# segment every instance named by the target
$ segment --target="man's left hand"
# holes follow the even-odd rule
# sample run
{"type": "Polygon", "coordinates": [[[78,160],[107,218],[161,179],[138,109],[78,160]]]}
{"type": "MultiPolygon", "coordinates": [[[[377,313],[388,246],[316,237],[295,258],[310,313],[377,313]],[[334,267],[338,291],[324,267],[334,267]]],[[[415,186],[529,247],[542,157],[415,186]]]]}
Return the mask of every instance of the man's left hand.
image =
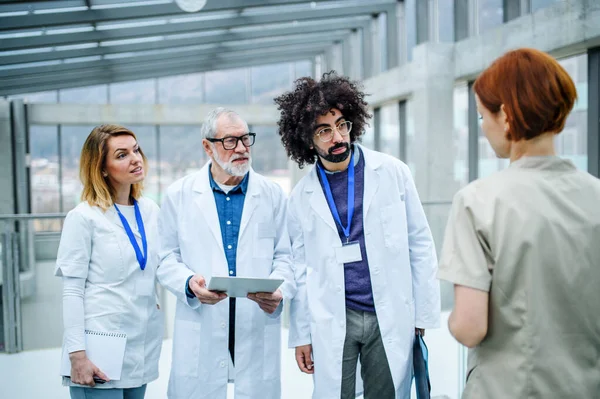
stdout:
{"type": "Polygon", "coordinates": [[[275,292],[271,293],[262,293],[248,294],[248,298],[253,301],[257,303],[262,310],[269,314],[273,314],[283,299],[281,291],[278,288],[275,292]]]}

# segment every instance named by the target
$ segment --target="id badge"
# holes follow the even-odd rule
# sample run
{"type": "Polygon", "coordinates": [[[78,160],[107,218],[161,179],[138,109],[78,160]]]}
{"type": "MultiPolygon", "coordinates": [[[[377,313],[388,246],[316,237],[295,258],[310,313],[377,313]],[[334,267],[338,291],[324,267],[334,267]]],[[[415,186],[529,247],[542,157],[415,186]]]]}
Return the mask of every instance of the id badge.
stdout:
{"type": "Polygon", "coordinates": [[[335,248],[336,258],[337,262],[345,264],[346,263],[350,263],[355,262],[362,261],[362,256],[359,242],[350,242],[345,244],[340,247],[335,248]]]}
{"type": "Polygon", "coordinates": [[[137,296],[152,296],[154,293],[154,279],[152,278],[150,273],[147,274],[142,271],[142,275],[137,277],[135,285],[135,291],[137,296]]]}

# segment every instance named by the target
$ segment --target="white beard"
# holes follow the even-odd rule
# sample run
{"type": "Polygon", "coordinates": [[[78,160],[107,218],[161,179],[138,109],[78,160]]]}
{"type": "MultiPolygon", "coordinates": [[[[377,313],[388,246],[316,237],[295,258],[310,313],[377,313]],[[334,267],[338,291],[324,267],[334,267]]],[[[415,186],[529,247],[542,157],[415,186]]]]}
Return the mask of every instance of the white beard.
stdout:
{"type": "Polygon", "coordinates": [[[233,154],[228,162],[223,162],[220,158],[217,151],[213,151],[215,162],[228,174],[232,176],[241,177],[246,175],[250,168],[252,160],[250,154],[247,152],[243,154],[233,154]],[[249,158],[246,163],[241,165],[234,165],[233,161],[240,158],[244,158],[245,157],[249,158]]]}

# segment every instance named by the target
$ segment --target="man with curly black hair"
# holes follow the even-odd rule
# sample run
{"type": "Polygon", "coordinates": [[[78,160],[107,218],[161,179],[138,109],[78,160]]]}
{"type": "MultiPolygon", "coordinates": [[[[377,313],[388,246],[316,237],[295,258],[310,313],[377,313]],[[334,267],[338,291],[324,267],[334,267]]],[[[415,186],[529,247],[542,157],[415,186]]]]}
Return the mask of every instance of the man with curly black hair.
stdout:
{"type": "Polygon", "coordinates": [[[412,377],[412,351],[415,334],[424,334],[424,329],[438,327],[440,310],[439,284],[436,278],[437,262],[433,239],[409,169],[398,159],[363,147],[357,143],[370,116],[364,94],[357,83],[331,72],[318,81],[308,78],[297,79],[295,89],[274,99],[280,109],[279,133],[288,155],[301,167],[317,163],[294,189],[288,201],[288,228],[292,243],[297,293],[291,302],[289,346],[295,348],[298,366],[304,372],[315,375],[313,398],[353,398],[361,389],[356,383],[359,357],[365,398],[409,398],[412,377]]]}

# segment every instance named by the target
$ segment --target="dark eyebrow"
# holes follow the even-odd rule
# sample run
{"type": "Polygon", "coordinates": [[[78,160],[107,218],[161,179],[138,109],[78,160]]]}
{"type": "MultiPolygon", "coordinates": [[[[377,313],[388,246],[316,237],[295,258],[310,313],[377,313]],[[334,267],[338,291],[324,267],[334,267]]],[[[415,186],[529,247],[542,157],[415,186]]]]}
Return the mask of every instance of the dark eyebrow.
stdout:
{"type": "MultiPolygon", "coordinates": [[[[114,152],[113,154],[115,154],[119,151],[127,151],[127,149],[125,148],[117,148],[114,152]]],[[[133,147],[133,149],[134,149],[139,146],[137,142],[133,147]]]]}
{"type": "MultiPolygon", "coordinates": [[[[320,124],[316,126],[315,127],[314,129],[316,130],[321,127],[330,127],[330,125],[328,124],[320,124]]],[[[336,120],[334,124],[336,125],[342,120],[346,118],[342,115],[336,120]]]]}

